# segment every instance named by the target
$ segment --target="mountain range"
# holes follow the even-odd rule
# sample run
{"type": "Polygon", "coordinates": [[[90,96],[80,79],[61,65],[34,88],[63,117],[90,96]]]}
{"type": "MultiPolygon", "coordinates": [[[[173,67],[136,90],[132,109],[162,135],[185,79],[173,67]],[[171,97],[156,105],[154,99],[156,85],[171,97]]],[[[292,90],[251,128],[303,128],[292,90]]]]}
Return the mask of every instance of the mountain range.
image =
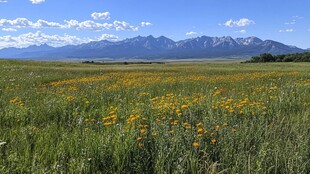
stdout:
{"type": "Polygon", "coordinates": [[[100,58],[123,59],[169,59],[174,58],[178,59],[189,58],[204,58],[227,57],[248,57],[258,55],[264,53],[270,53],[275,55],[279,54],[296,53],[309,51],[309,49],[306,50],[271,40],[266,40],[264,41],[256,37],[238,38],[234,39],[230,36],[218,37],[212,37],[204,36],[178,41],[176,42],[166,37],[162,36],[156,38],[150,35],[146,37],[139,36],[119,41],[113,42],[105,40],[91,42],[78,45],[69,45],[61,47],[52,47],[46,44],[38,46],[34,45],[26,48],[5,48],[0,50],[0,58],[36,58],[45,59],[78,58],[100,58]]]}

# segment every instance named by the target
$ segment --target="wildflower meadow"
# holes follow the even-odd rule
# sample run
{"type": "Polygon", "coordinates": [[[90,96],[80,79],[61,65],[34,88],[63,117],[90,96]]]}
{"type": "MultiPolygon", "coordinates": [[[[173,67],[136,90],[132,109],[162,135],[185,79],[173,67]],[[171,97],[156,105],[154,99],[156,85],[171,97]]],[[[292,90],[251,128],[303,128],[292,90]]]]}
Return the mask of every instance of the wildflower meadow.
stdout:
{"type": "Polygon", "coordinates": [[[19,173],[220,173],[310,173],[310,63],[262,63],[252,64],[230,63],[185,63],[110,65],[52,62],[43,62],[0,60],[0,173],[6,174],[19,173]]]}

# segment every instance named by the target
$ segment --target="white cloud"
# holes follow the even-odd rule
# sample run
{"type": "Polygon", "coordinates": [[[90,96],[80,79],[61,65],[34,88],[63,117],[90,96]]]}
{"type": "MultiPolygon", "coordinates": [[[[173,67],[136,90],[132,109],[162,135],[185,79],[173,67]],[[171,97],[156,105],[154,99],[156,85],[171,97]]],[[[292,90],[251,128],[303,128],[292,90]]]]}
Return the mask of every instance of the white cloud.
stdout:
{"type": "Polygon", "coordinates": [[[292,20],[291,22],[286,22],[283,24],[288,25],[292,25],[296,24],[296,20],[292,20]]]}
{"type": "Polygon", "coordinates": [[[292,20],[290,22],[286,22],[283,24],[288,25],[292,25],[296,24],[297,21],[303,19],[303,17],[299,16],[295,15],[297,16],[292,16],[292,20]]]}
{"type": "Polygon", "coordinates": [[[0,0],[0,4],[2,2],[9,2],[6,0],[0,0]]]}
{"type": "Polygon", "coordinates": [[[32,27],[35,28],[65,28],[65,26],[60,24],[60,23],[55,22],[51,22],[39,19],[38,21],[32,24],[32,27]]]}
{"type": "Polygon", "coordinates": [[[138,27],[130,26],[127,22],[123,21],[115,21],[113,22],[113,26],[116,30],[117,31],[124,30],[128,30],[137,31],[138,29],[138,27]]]}
{"type": "Polygon", "coordinates": [[[293,32],[295,30],[293,29],[287,29],[283,30],[279,30],[279,32],[293,32]]]}
{"type": "Polygon", "coordinates": [[[98,13],[100,12],[95,12],[91,14],[91,17],[96,20],[106,20],[110,19],[110,13],[108,12],[98,13]]]}
{"type": "Polygon", "coordinates": [[[8,27],[21,28],[30,27],[32,24],[32,22],[25,18],[17,18],[13,20],[1,19],[0,20],[0,27],[8,27]]]}
{"type": "Polygon", "coordinates": [[[256,23],[252,20],[245,18],[241,18],[241,19],[234,21],[231,19],[225,22],[223,25],[229,27],[242,27],[247,26],[253,24],[254,24],[256,23]]]}
{"type": "Polygon", "coordinates": [[[242,34],[246,33],[246,30],[239,30],[241,31],[236,31],[236,33],[242,33],[242,34]]]}
{"type": "Polygon", "coordinates": [[[189,32],[187,32],[186,35],[187,36],[197,35],[197,32],[191,31],[189,32]]]}
{"type": "MultiPolygon", "coordinates": [[[[76,23],[78,24],[76,28],[79,30],[92,30],[99,31],[105,28],[102,25],[102,24],[94,22],[95,21],[88,20],[86,21],[82,21],[84,22],[76,23]]],[[[76,22],[75,20],[74,22],[76,22]]],[[[70,26],[69,27],[70,29],[70,26]]]]}
{"type": "Polygon", "coordinates": [[[12,28],[2,28],[2,31],[9,31],[7,32],[18,31],[16,29],[12,28]]]}
{"type": "Polygon", "coordinates": [[[111,40],[115,41],[119,39],[119,37],[115,35],[109,34],[103,34],[97,39],[100,40],[111,40]]]}
{"type": "Polygon", "coordinates": [[[60,35],[49,35],[44,33],[40,31],[38,31],[34,33],[31,32],[17,36],[13,36],[9,35],[5,36],[0,36],[0,50],[1,48],[12,47],[16,47],[18,48],[27,47],[31,45],[38,45],[47,44],[51,46],[58,47],[68,45],[76,45],[89,42],[91,41],[108,40],[117,40],[119,36],[107,34],[103,34],[99,37],[91,38],[79,38],[79,37],[66,34],[60,35]]]}
{"type": "Polygon", "coordinates": [[[98,31],[107,30],[111,30],[113,29],[118,31],[123,30],[128,30],[137,31],[138,27],[133,26],[128,23],[124,21],[115,21],[112,23],[98,23],[91,20],[88,20],[80,22],[76,20],[68,20],[70,21],[65,20],[63,24],[55,22],[46,21],[41,19],[35,22],[33,22],[25,18],[17,18],[13,20],[4,19],[0,19],[0,28],[12,28],[16,29],[23,28],[34,28],[38,29],[43,28],[52,28],[67,29],[88,30],[98,31]]]}
{"type": "Polygon", "coordinates": [[[303,18],[302,16],[294,15],[296,16],[292,16],[292,18],[300,20],[300,19],[304,19],[303,18]]]}
{"type": "Polygon", "coordinates": [[[33,3],[31,4],[40,4],[46,1],[44,0],[29,0],[33,3]]]}
{"type": "Polygon", "coordinates": [[[149,22],[141,22],[141,26],[144,27],[148,26],[152,26],[153,24],[149,22]]]}

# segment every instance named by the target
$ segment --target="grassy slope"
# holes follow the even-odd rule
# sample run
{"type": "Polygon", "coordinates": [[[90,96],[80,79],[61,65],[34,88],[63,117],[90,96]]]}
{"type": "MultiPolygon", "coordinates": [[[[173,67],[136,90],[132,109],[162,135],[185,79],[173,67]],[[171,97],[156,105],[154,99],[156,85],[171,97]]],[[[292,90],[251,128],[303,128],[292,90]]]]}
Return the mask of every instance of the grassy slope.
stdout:
{"type": "Polygon", "coordinates": [[[310,64],[304,63],[245,64],[235,63],[176,63],[145,65],[113,65],[105,66],[74,63],[56,63],[0,60],[0,139],[8,144],[1,147],[0,173],[25,173],[66,172],[79,173],[83,172],[124,173],[199,173],[224,171],[231,173],[310,173],[310,143],[308,135],[310,131],[310,99],[310,64]]]}

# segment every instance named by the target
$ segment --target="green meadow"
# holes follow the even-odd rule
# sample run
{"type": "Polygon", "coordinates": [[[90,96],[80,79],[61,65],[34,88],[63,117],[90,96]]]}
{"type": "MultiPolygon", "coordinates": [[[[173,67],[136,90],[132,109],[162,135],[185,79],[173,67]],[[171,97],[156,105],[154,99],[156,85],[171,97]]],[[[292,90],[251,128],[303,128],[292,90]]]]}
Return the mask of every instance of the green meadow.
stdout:
{"type": "Polygon", "coordinates": [[[6,174],[23,173],[179,173],[310,173],[310,63],[264,63],[246,64],[236,63],[180,62],[161,64],[105,64],[101,65],[76,63],[0,60],[0,173],[6,174]]]}

